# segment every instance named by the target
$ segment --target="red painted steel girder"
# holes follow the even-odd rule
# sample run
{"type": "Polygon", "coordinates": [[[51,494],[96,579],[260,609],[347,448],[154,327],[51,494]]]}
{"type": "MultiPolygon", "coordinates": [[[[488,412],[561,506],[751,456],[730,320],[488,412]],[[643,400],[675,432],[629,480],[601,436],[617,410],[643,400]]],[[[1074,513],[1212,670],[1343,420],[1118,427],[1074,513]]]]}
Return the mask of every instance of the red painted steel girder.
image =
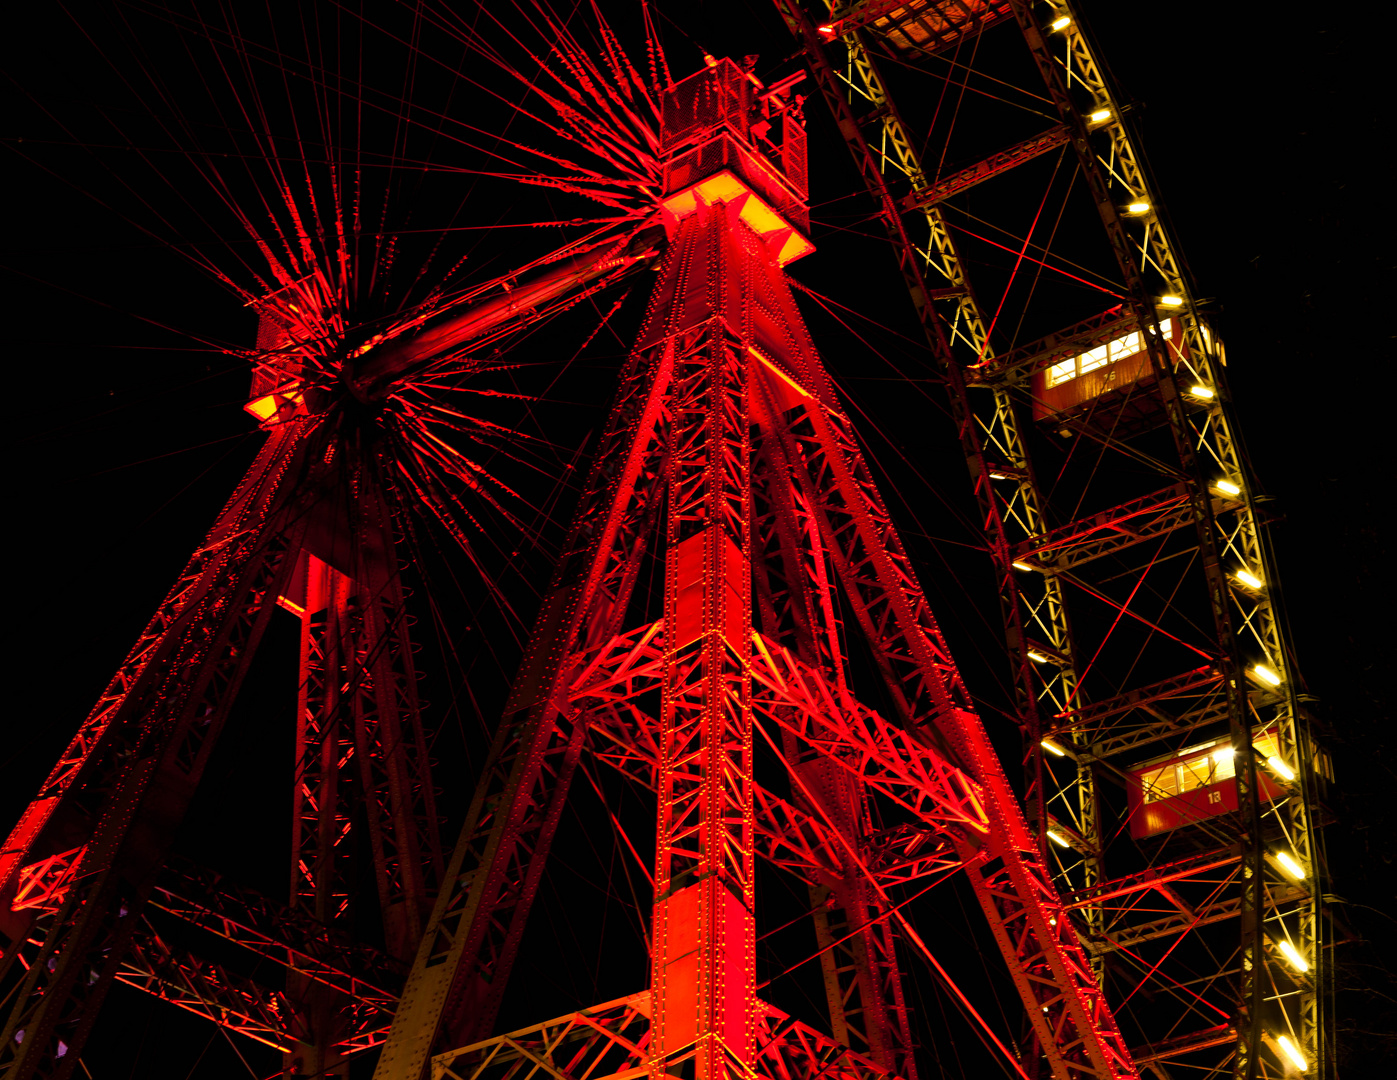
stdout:
{"type": "Polygon", "coordinates": [[[604,277],[609,285],[653,263],[664,232],[657,226],[640,226],[592,249],[551,263],[517,283],[503,282],[503,295],[486,298],[432,320],[414,335],[399,337],[346,362],[345,384],[362,400],[380,400],[399,382],[431,360],[475,342],[504,327],[513,328],[523,325],[548,305],[563,299],[573,299],[604,277]]]}
{"type": "MultiPolygon", "coordinates": [[[[634,705],[635,700],[657,688],[663,673],[662,620],[619,636],[582,661],[568,700],[585,710],[589,753],[651,791],[656,787],[655,774],[659,765],[658,720],[634,705]]],[[[754,782],[753,786],[757,854],[819,885],[819,874],[851,873],[837,830],[816,812],[801,808],[754,782]]],[[[860,836],[860,849],[877,881],[886,885],[912,881],[961,866],[943,822],[938,821],[936,829],[924,824],[898,826],[873,836],[860,836]]],[[[758,687],[756,700],[775,710],[781,699],[758,687]]],[[[896,751],[889,746],[879,757],[888,762],[896,760],[896,751]]],[[[840,744],[831,738],[824,746],[837,752],[840,744]]]]}
{"type": "Polygon", "coordinates": [[[1211,870],[1233,865],[1240,861],[1240,852],[1232,849],[1206,852],[1190,858],[1147,869],[1126,877],[1103,882],[1078,891],[1066,898],[1066,907],[1073,908],[1101,902],[1153,889],[1171,882],[1192,878],[1211,870]]]}
{"type": "MultiPolygon", "coordinates": [[[[569,1013],[532,1026],[436,1055],[432,1060],[433,1075],[449,1080],[512,1080],[539,1070],[559,1080],[576,1080],[604,1074],[617,1080],[632,1080],[647,1073],[650,1044],[651,993],[647,990],[569,1013]]],[[[763,1080],[797,1080],[802,1077],[829,1080],[887,1080],[887,1074],[872,1061],[760,999],[755,1008],[759,1048],[753,1074],[763,1080]]]]}
{"type": "Polygon", "coordinates": [[[258,541],[285,495],[283,477],[302,453],[303,438],[299,425],[287,425],[278,430],[264,447],[200,549],[196,551],[117,672],[0,849],[0,895],[6,895],[15,885],[20,867],[32,863],[31,849],[74,785],[110,768],[102,759],[117,738],[133,738],[133,729],[155,709],[183,708],[189,697],[188,688],[168,686],[173,668],[201,670],[214,645],[200,632],[207,620],[230,613],[213,587],[254,567],[267,556],[258,541]]]}
{"type": "Polygon", "coordinates": [[[660,425],[670,374],[668,364],[646,370],[633,359],[625,372],[560,561],[492,748],[403,996],[403,1003],[376,1075],[420,1077],[443,1024],[463,1043],[462,1025],[490,1027],[541,871],[586,729],[562,695],[573,655],[616,637],[639,566],[643,542],[653,526],[662,497],[660,425]]]}
{"type": "MultiPolygon", "coordinates": [[[[985,836],[989,827],[976,782],[937,751],[911,738],[905,730],[830,685],[823,673],[796,659],[786,648],[753,634],[753,708],[797,737],[803,746],[816,751],[934,830],[957,839],[985,836]]],[[[602,703],[610,705],[642,695],[657,686],[662,675],[663,622],[617,637],[580,666],[569,700],[593,708],[602,703]]],[[[647,738],[647,730],[630,735],[632,746],[647,738]]],[[[619,731],[611,739],[619,746],[626,735],[619,731]]],[[[644,715],[633,711],[627,719],[634,720],[644,715]]],[[[654,751],[640,753],[648,763],[654,751]]]]}
{"type": "Polygon", "coordinates": [[[304,475],[315,470],[302,423],[290,423],[272,435],[202,547],[187,568],[6,844],[7,882],[15,881],[34,844],[44,842],[44,827],[62,811],[63,800],[86,787],[100,793],[101,809],[60,907],[38,916],[8,960],[27,964],[0,1040],[0,1062],[19,1080],[42,1073],[69,1076],[108,987],[116,977],[174,829],[195,789],[253,652],[289,575],[305,528],[304,475]]]}
{"type": "MultiPolygon", "coordinates": [[[[845,419],[835,410],[827,382],[782,283],[771,277],[768,285],[789,328],[778,368],[764,357],[753,362],[784,407],[777,425],[773,409],[760,413],[764,437],[781,441],[788,459],[801,464],[792,477],[819,524],[819,530],[904,719],[899,726],[853,711],[860,724],[876,724],[874,733],[853,724],[828,734],[817,725],[827,710],[814,706],[809,679],[771,650],[753,669],[764,689],[805,707],[790,709],[801,737],[860,755],[885,791],[896,791],[908,810],[961,833],[962,857],[1051,1060],[1061,1075],[1129,1076],[1133,1071],[1110,1014],[1002,770],[973,714],[958,706],[965,693],[845,419]],[[977,845],[965,836],[971,820],[991,835],[977,845]],[[951,779],[965,773],[974,786],[951,779]]],[[[654,352],[645,376],[622,388],[622,403],[643,394],[647,405],[615,456],[611,476],[638,477],[657,440],[649,418],[670,409],[667,397],[656,400],[655,387],[663,379],[675,384],[693,305],[682,308],[664,278],[640,349],[675,339],[678,345],[654,352]]],[[[571,661],[555,636],[548,652],[556,673],[521,680],[529,699],[546,692],[557,702],[550,709],[573,731],[583,722],[562,703],[563,668],[598,671],[597,654],[571,661]]],[[[630,485],[614,485],[608,514],[584,506],[579,520],[637,520],[630,485]]],[[[680,511],[695,504],[698,482],[713,473],[700,470],[671,479],[680,511]]],[[[508,874],[537,880],[538,866],[521,863],[508,874]]],[[[574,578],[584,582],[608,564],[593,557],[592,569],[574,578]]],[[[511,896],[510,919],[518,920],[521,900],[511,896]]],[[[626,680],[640,676],[637,667],[620,664],[626,680]]],[[[732,299],[716,299],[718,310],[734,311],[732,299]]],[[[445,951],[438,967],[447,968],[455,958],[445,951]]],[[[587,635],[579,628],[569,633],[573,643],[587,635]]],[[[718,503],[719,521],[733,504],[718,503]]],[[[558,796],[556,778],[549,793],[550,805],[558,796]]],[[[540,626],[557,618],[546,610],[540,626]]],[[[542,805],[532,795],[524,807],[542,805]]]]}

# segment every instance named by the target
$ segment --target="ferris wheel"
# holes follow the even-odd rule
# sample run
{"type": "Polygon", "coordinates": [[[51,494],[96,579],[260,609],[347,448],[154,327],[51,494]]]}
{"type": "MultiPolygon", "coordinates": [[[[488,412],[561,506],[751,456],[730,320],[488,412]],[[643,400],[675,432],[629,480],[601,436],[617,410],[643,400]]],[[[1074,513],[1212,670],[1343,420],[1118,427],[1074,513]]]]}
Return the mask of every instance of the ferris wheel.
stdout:
{"type": "MultiPolygon", "coordinates": [[[[210,344],[252,369],[246,411],[266,437],[215,523],[14,826],[2,854],[7,1019],[0,1054],[17,1077],[74,1075],[108,992],[142,991],[281,1055],[282,1074],[402,1077],[897,1077],[982,1066],[1025,1078],[1333,1075],[1323,831],[1328,759],[1311,732],[1253,476],[1235,426],[1222,339],[1193,288],[1124,101],[1075,7],[1004,0],[872,0],[829,8],[776,0],[785,60],[720,56],[681,36],[684,13],[641,5],[633,27],[613,28],[600,8],[356,13],[316,5],[261,17],[151,7],[124,68],[148,114],[123,131],[165,188],[133,195],[132,226],[167,238],[256,319],[255,341],[210,344]],[[299,661],[288,751],[291,887],[269,894],[173,854],[196,797],[274,620],[295,620],[299,661]],[[442,739],[422,694],[412,624],[427,617],[453,652],[503,657],[488,733],[442,739]],[[592,985],[634,984],[524,1020],[549,967],[534,909],[596,941],[592,985]],[[579,419],[544,416],[560,377],[610,402],[584,454],[579,419]],[[593,901],[572,896],[555,871],[582,841],[598,849],[593,901]],[[816,140],[847,150],[848,189],[821,199],[816,140]],[[177,41],[201,79],[199,112],[160,64],[177,41]],[[815,288],[800,277],[829,248],[861,253],[815,288]],[[520,187],[537,195],[517,220],[496,200],[520,187]],[[857,388],[873,365],[891,381],[880,399],[857,388]]],[[[472,686],[469,659],[435,685],[472,686]]]]}

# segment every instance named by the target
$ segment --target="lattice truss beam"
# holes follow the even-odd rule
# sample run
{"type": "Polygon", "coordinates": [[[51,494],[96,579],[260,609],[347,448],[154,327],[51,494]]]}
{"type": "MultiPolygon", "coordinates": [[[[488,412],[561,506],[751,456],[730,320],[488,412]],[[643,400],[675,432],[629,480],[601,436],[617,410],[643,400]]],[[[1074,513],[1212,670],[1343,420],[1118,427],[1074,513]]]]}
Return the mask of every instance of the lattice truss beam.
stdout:
{"type": "MultiPolygon", "coordinates": [[[[338,1070],[346,1057],[382,1044],[405,970],[401,959],[416,949],[444,864],[394,533],[397,527],[379,457],[348,430],[302,403],[266,423],[269,438],[226,507],[14,829],[0,854],[0,896],[7,907],[2,975],[10,989],[0,1060],[18,1076],[70,1076],[107,990],[115,981],[140,989],[286,1053],[289,1070],[338,1070]],[[168,845],[199,781],[267,624],[279,604],[302,621],[288,905],[253,894],[207,871],[169,865],[168,845]],[[388,954],[348,942],[356,808],[364,825],[388,954]],[[199,934],[217,936],[253,960],[262,983],[198,955],[199,934]]],[[[544,271],[466,306],[403,345],[367,355],[357,388],[384,395],[410,366],[469,341],[490,342],[648,264],[657,234],[642,230],[578,256],[565,249],[544,271]]],[[[258,345],[292,365],[299,345],[285,324],[264,317],[258,345]]]]}
{"type": "MultiPolygon", "coordinates": [[[[830,3],[812,11],[788,0],[775,2],[803,49],[879,213],[943,374],[996,572],[1026,745],[1028,808],[1056,843],[1048,847],[1099,966],[1110,953],[1127,1001],[1141,982],[1178,1004],[1180,1021],[1137,1061],[1278,1074],[1290,1065],[1276,1038],[1284,1033],[1309,1062],[1332,1069],[1331,1021],[1324,995],[1325,938],[1318,883],[1325,871],[1317,814],[1327,768],[1300,707],[1300,683],[1275,607],[1277,577],[1255,501],[1258,488],[1235,436],[1221,343],[1202,315],[1131,128],[1130,107],[1114,90],[1072,4],[1004,2],[830,3]],[[1076,182],[1106,232],[1106,281],[1123,302],[1027,344],[1002,348],[965,268],[956,237],[996,225],[961,214],[956,197],[973,188],[998,191],[1009,173],[1057,151],[1077,158],[1076,182]],[[1118,758],[1185,746],[1221,730],[1233,750],[1239,812],[1215,822],[1195,814],[1188,832],[1216,850],[1196,876],[1129,893],[1122,905],[1091,900],[1112,893],[1110,865],[1130,881],[1142,854],[1111,855],[1111,834],[1102,832],[1103,784],[1139,783],[1118,758]],[[994,62],[977,58],[1027,47],[1042,84],[1022,91],[1056,111],[1058,123],[968,166],[928,169],[917,150],[928,138],[902,116],[881,67],[895,64],[900,85],[918,71],[934,83],[912,103],[1012,96],[1020,84],[980,77],[994,62]],[[1068,615],[1097,605],[1161,642],[1181,634],[1203,665],[1172,676],[1102,685],[1097,658],[1110,639],[1082,642],[1068,615]],[[1117,458],[1155,478],[1138,496],[1081,496],[1065,508],[1051,505],[1037,475],[1071,466],[1049,458],[1019,418],[1029,413],[1093,447],[1078,458],[1117,458]],[[1124,337],[1147,355],[1147,380],[1130,396],[1055,417],[1042,387],[1063,362],[1116,349],[1124,337]],[[1142,583],[1164,546],[1185,570],[1165,599],[1165,616],[1180,588],[1206,596],[1206,625],[1149,617],[1111,582],[1142,583]],[[1176,457],[1168,461],[1139,433],[1162,422],[1172,436],[1176,457]],[[1229,919],[1234,945],[1201,945],[1200,928],[1229,919]],[[1124,959],[1121,947],[1144,941],[1168,942],[1148,955],[1124,959]],[[1297,883],[1270,853],[1286,853],[1310,878],[1297,883]],[[1136,548],[1153,553],[1122,575],[1109,576],[1136,548]],[[1233,870],[1219,878],[1212,864],[1232,850],[1233,870]],[[1163,910],[1143,903],[1143,895],[1163,897],[1163,910]],[[1298,972],[1288,949],[1310,965],[1298,972]]],[[[1050,272],[1088,273],[1038,240],[1001,229],[1008,253],[1050,272]]],[[[1194,866],[1174,842],[1143,853],[1147,864],[1194,866]]]]}
{"type": "MultiPolygon", "coordinates": [[[[1220,1047],[1240,1069],[1258,1057],[1262,999],[1281,1000],[1282,1025],[1311,1060],[1326,1061],[1318,891],[1260,858],[1260,838],[1280,836],[1303,868],[1323,869],[1314,822],[1314,756],[1270,592],[1276,576],[1253,508],[1254,483],[1232,435],[1219,344],[1199,315],[1116,100],[1070,10],[1047,33],[1024,4],[868,3],[835,9],[822,29],[790,0],[778,0],[875,198],[946,384],[994,566],[1026,751],[1027,797],[1021,804],[990,747],[862,454],[775,264],[788,233],[759,237],[739,197],[664,218],[672,242],[645,328],[627,367],[560,564],[452,860],[442,860],[387,508],[370,489],[357,536],[387,558],[345,573],[314,553],[306,493],[323,481],[328,456],[314,422],[283,423],[4,848],[0,870],[22,925],[4,961],[24,971],[0,1060],[67,1076],[107,985],[126,982],[324,1069],[383,1044],[379,1076],[628,1077],[693,1062],[704,1075],[916,1077],[893,928],[919,942],[887,890],[966,872],[1025,1005],[1029,1026],[1056,1077],[1127,1077],[1135,1070],[1099,976],[1132,971],[1180,1006],[1181,1024],[1133,1056],[1156,1069],[1220,1047]],[[574,772],[586,755],[655,793],[660,811],[653,989],[496,1039],[489,1034],[574,772]],[[160,864],[172,819],[194,788],[275,601],[291,597],[303,616],[290,910],[160,864]],[[942,208],[962,192],[1070,145],[1101,211],[1128,303],[1000,356],[942,208]],[[1144,340],[1179,456],[1176,466],[1077,420],[1073,430],[1160,472],[1165,487],[1054,525],[1021,420],[1023,388],[1061,359],[1112,341],[1133,326],[1144,340]],[[880,71],[876,52],[929,53],[1013,18],[1039,64],[1061,123],[945,178],[928,176],[880,71]],[[1089,700],[1066,599],[1075,589],[1161,630],[1079,575],[1122,552],[1193,527],[1217,630],[1194,670],[1089,700]],[[1199,820],[1205,851],[1108,877],[1098,786],[1118,753],[1225,724],[1237,753],[1241,824],[1199,820]],[[749,980],[754,856],[795,872],[810,889],[835,1041],[758,1001],[749,980]],[[349,799],[364,802],[390,958],[345,946],[331,931],[346,914],[349,799]],[[162,921],[172,918],[259,954],[285,973],[285,991],[271,991],[181,949],[162,921]],[[1199,981],[1178,980],[1154,958],[1231,919],[1242,923],[1241,944],[1199,981]],[[860,633],[883,680],[888,717],[857,701],[847,688],[845,636],[860,633]],[[1256,813],[1252,733],[1260,731],[1299,775],[1256,813]],[[628,626],[642,560],[664,549],[667,605],[659,618],[628,626]],[[706,992],[693,1033],[674,1009],[692,945],[706,992]],[[751,764],[759,749],[784,763],[789,791],[758,786],[751,764]],[[1284,973],[1279,941],[1313,959],[1309,978],[1284,973]],[[39,841],[87,821],[84,844],[56,852],[39,841]],[[1160,333],[1161,295],[1183,332],[1160,333]],[[444,1038],[470,1045],[432,1058],[444,1038]],[[869,799],[891,825],[873,830],[869,799]],[[734,975],[741,1000],[716,992],[734,975]],[[399,999],[402,960],[417,953],[399,999]]],[[[570,270],[539,294],[550,302],[596,284],[597,272],[570,270]]]]}
{"type": "Polygon", "coordinates": [[[1132,1075],[1127,1053],[1018,801],[985,735],[848,422],[841,412],[770,249],[743,223],[746,194],[699,204],[680,192],[669,252],[543,613],[377,1071],[381,1077],[419,1075],[441,1030],[473,1048],[452,1058],[453,1071],[522,1052],[514,1042],[485,1039],[579,755],[588,752],[656,793],[658,804],[650,1072],[689,1067],[707,1078],[755,1068],[759,1035],[752,1027],[750,859],[758,851],[796,870],[833,905],[817,933],[833,946],[858,937],[857,948],[827,951],[826,984],[835,1032],[885,1071],[910,1077],[916,1070],[895,952],[881,925],[894,916],[886,886],[957,865],[968,874],[1054,1071],[1061,1077],[1132,1075]],[[640,558],[658,543],[666,559],[664,618],[621,633],[640,558]],[[887,719],[849,694],[843,658],[846,632],[865,637],[895,715],[887,719]],[[791,794],[764,791],[751,776],[754,740],[784,763],[791,794]],[[876,835],[869,825],[869,800],[896,826],[876,835]],[[851,626],[835,617],[834,587],[841,587],[851,626]]]}
{"type": "MultiPolygon", "coordinates": [[[[291,1055],[317,1055],[322,1064],[379,1043],[394,1008],[402,966],[337,940],[331,928],[344,923],[348,785],[361,786],[389,948],[408,951],[419,936],[426,889],[441,859],[398,576],[379,559],[350,578],[309,553],[319,512],[311,494],[324,483],[325,441],[310,423],[291,423],[277,428],[218,523],[10,839],[7,849],[11,942],[4,955],[6,972],[18,972],[4,1050],[21,1075],[70,1072],[107,988],[116,981],[141,989],[291,1055]],[[274,904],[205,871],[167,866],[166,851],[277,601],[301,610],[303,627],[293,883],[294,908],[274,904]],[[151,921],[161,912],[271,962],[285,989],[271,989],[198,956],[151,921]],[[86,843],[25,864],[26,849],[87,832],[86,843]]],[[[386,508],[369,496],[357,508],[369,520],[356,531],[361,551],[386,552],[386,508]]]]}

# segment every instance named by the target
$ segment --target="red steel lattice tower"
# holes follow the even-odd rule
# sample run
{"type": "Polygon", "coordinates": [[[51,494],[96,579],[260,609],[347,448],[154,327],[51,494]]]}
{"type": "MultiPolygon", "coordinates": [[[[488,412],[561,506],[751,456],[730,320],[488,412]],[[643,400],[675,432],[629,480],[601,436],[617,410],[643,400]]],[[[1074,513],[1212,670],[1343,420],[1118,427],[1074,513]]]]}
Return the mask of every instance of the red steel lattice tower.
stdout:
{"type": "Polygon", "coordinates": [[[301,401],[287,407],[236,494],[11,835],[2,858],[9,924],[6,969],[24,968],[5,1029],[5,1057],[15,1076],[69,1074],[106,991],[115,980],[135,986],[287,1051],[289,1068],[329,1069],[367,1032],[382,1027],[391,1008],[392,956],[413,949],[442,860],[389,515],[373,449],[343,438],[301,401]],[[194,793],[261,637],[278,603],[302,619],[291,890],[287,902],[242,894],[206,872],[165,863],[173,835],[194,793]],[[364,808],[389,953],[349,949],[332,935],[345,921],[351,792],[357,787],[364,808]],[[287,991],[275,995],[216,965],[197,962],[166,942],[146,915],[149,906],[265,954],[287,971],[287,991]]]}
{"type": "MultiPolygon", "coordinates": [[[[809,252],[804,129],[790,80],[769,89],[731,61],[714,61],[662,100],[660,218],[409,338],[339,358],[336,404],[283,364],[258,374],[253,405],[271,435],[256,465],[0,855],[12,942],[5,964],[24,969],[0,1050],[19,1076],[69,1074],[104,991],[119,980],[286,1051],[289,1071],[343,1072],[348,1055],[383,1046],[377,1076],[507,1078],[523,1067],[563,1077],[917,1076],[898,950],[932,954],[890,890],[957,870],[969,878],[1054,1076],[1126,1077],[1136,1072],[1069,912],[1099,930],[1099,897],[1111,889],[1093,862],[1079,896],[1063,899],[1045,848],[1046,813],[1040,743],[1075,700],[1070,669],[1041,701],[1026,632],[1043,632],[1070,659],[1057,579],[1047,577],[1036,629],[1020,615],[1011,559],[1030,551],[988,494],[996,465],[966,412],[958,420],[1002,573],[1001,594],[1026,717],[1054,705],[1029,725],[1029,797],[1021,803],[985,735],[843,410],[794,304],[781,267],[809,252]],[[381,403],[407,371],[442,352],[650,265],[664,236],[661,271],[565,547],[454,854],[446,861],[438,837],[394,538],[398,521],[377,448],[350,419],[354,407],[381,403]],[[501,1037],[494,1026],[575,770],[584,759],[615,769],[657,795],[650,988],[501,1037]],[[201,871],[161,865],[260,637],[278,602],[302,619],[290,904],[269,901],[201,871]],[[819,1033],[759,999],[755,979],[755,859],[793,871],[808,887],[832,1029],[819,1033]],[[147,905],[224,936],[286,970],[284,993],[179,953],[143,914],[147,905]],[[363,804],[387,954],[340,940],[350,883],[347,844],[357,803],[363,804]],[[856,634],[881,679],[881,713],[851,692],[849,638],[856,634]],[[652,563],[664,566],[663,606],[647,611],[636,582],[652,563]],[[775,789],[760,784],[753,763],[764,755],[782,766],[775,789]]],[[[962,312],[959,334],[983,332],[968,286],[930,291],[904,231],[900,251],[936,355],[953,354],[927,299],[962,312]]],[[[878,167],[856,123],[885,125],[895,150],[897,113],[885,99],[866,117],[851,117],[829,62],[815,70],[874,191],[878,167]]],[[[264,302],[265,350],[293,355],[306,339],[283,295],[264,302]]],[[[1065,125],[981,173],[1069,144],[1065,125]]],[[[841,25],[854,73],[876,90],[876,68],[859,60],[856,19],[841,25]]],[[[792,16],[814,63],[830,35],[792,16]]],[[[1189,507],[1188,492],[1169,494],[1171,521],[1189,507]]],[[[889,5],[866,4],[860,17],[884,18],[889,5]]],[[[909,213],[946,194],[920,191],[909,213]]],[[[1007,406],[990,423],[1012,429],[1007,406]]],[[[885,217],[899,214],[884,184],[885,217]]]]}
{"type": "Polygon", "coordinates": [[[663,106],[664,216],[671,243],[569,540],[375,1075],[418,1078],[443,1038],[468,1044],[431,1060],[432,1075],[477,1076],[530,1063],[561,1075],[780,1076],[817,1068],[847,1075],[916,1075],[889,922],[926,947],[888,899],[895,852],[925,848],[920,867],[961,865],[970,879],[1056,1076],[1130,1077],[1135,1072],[1018,802],[980,724],[780,270],[811,247],[805,237],[804,138],[795,103],[781,86],[765,91],[731,61],[716,62],[672,89],[663,106]],[[579,755],[585,752],[641,778],[658,794],[651,990],[496,1039],[489,1033],[579,755]],[[768,1007],[755,996],[753,857],[758,853],[799,869],[828,904],[819,933],[848,947],[825,962],[829,1007],[843,1046],[768,1007]],[[854,698],[847,685],[842,635],[856,630],[866,638],[897,714],[887,719],[854,698]],[[666,567],[661,618],[625,627],[640,562],[653,541],[666,567]],[[754,734],[786,765],[790,794],[765,791],[753,777],[754,734]],[[869,799],[886,803],[903,833],[900,849],[872,840],[869,799]],[[855,626],[842,628],[834,611],[838,583],[855,626]],[[659,716],[644,713],[644,696],[659,690],[659,716]]]}
{"type": "Polygon", "coordinates": [[[317,379],[310,363],[326,344],[314,314],[332,308],[333,285],[321,271],[273,294],[261,303],[258,354],[248,409],[268,432],[267,442],[118,672],[12,830],[0,857],[8,1012],[0,1039],[0,1062],[16,1077],[71,1075],[109,987],[119,981],[283,1052],[287,1075],[343,1075],[349,1058],[384,1042],[406,963],[420,941],[444,864],[395,537],[406,500],[434,498],[428,479],[391,468],[376,410],[402,386],[404,373],[520,322],[645,266],[654,249],[644,231],[582,258],[564,258],[518,285],[490,290],[417,334],[332,357],[331,379],[317,379]],[[279,605],[301,621],[288,897],[268,897],[168,855],[267,626],[279,605]],[[269,972],[257,980],[199,955],[159,929],[166,915],[255,955],[269,972]],[[351,938],[356,846],[369,854],[382,924],[382,949],[351,938]]]}

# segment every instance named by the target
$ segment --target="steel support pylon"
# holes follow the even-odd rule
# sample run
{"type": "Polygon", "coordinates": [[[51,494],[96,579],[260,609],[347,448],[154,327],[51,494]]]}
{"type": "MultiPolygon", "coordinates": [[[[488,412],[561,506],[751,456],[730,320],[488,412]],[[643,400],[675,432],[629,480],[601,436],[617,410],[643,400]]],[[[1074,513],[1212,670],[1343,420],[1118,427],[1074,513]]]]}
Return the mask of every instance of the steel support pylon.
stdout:
{"type": "Polygon", "coordinates": [[[71,1075],[106,992],[115,981],[134,986],[285,1051],[287,1076],[342,1074],[347,1054],[379,1041],[371,1035],[384,1000],[367,1009],[344,956],[325,965],[292,958],[293,941],[343,935],[352,887],[345,865],[356,807],[362,807],[389,952],[413,954],[442,862],[388,500],[375,450],[322,416],[300,410],[269,425],[269,440],[147,629],[5,844],[0,891],[7,911],[5,970],[15,982],[0,1057],[15,1078],[71,1075]],[[265,629],[279,604],[303,620],[293,819],[291,908],[255,899],[270,917],[252,933],[247,908],[215,874],[193,874],[175,882],[166,864],[171,843],[213,751],[265,629]],[[146,903],[277,959],[286,990],[270,989],[170,946],[143,914],[146,903]],[[236,908],[236,927],[216,913],[236,908]]]}
{"type": "MultiPolygon", "coordinates": [[[[1128,1077],[1135,1071],[1040,853],[1040,845],[974,711],[855,438],[796,308],[780,266],[809,249],[791,155],[795,102],[761,89],[728,60],[674,86],[664,104],[668,251],[568,542],[375,1075],[381,1079],[487,1074],[516,1060],[517,1039],[490,1032],[573,772],[583,752],[644,778],[657,795],[656,887],[650,991],[542,1024],[540,1031],[588,1027],[609,1048],[628,1047],[618,1074],[695,1077],[803,1074],[804,1064],[755,992],[752,858],[805,841],[816,894],[834,898],[819,933],[849,937],[848,965],[826,965],[832,1023],[849,1070],[915,1076],[892,925],[917,949],[926,945],[889,899],[868,826],[868,803],[937,839],[950,863],[965,869],[1056,1076],[1128,1077]],[[896,716],[884,719],[848,691],[835,585],[885,682],[896,716]],[[638,563],[648,549],[665,562],[664,609],[624,634],[638,563]],[[791,791],[784,804],[753,782],[752,761],[758,743],[784,764],[791,791]],[[658,688],[660,716],[646,716],[638,699],[658,688]],[[645,1029],[624,1041],[600,1020],[645,1029]],[[766,138],[780,118],[785,146],[766,138]],[[450,1039],[460,1048],[431,1055],[450,1039]]],[[[587,1050],[556,1059],[536,1061],[559,1077],[590,1068],[587,1050]]]]}

